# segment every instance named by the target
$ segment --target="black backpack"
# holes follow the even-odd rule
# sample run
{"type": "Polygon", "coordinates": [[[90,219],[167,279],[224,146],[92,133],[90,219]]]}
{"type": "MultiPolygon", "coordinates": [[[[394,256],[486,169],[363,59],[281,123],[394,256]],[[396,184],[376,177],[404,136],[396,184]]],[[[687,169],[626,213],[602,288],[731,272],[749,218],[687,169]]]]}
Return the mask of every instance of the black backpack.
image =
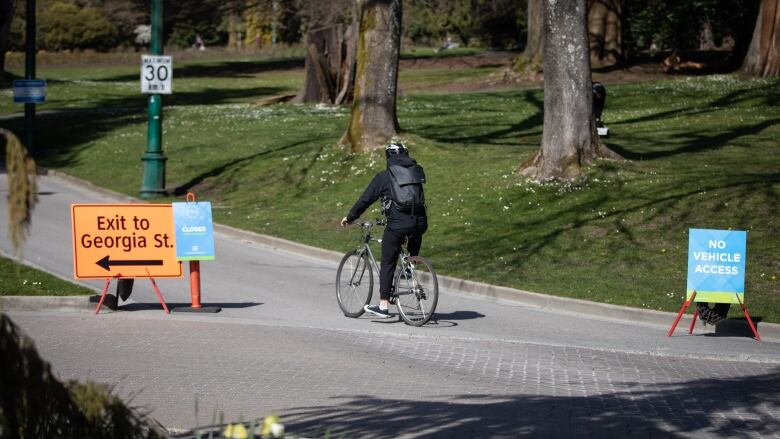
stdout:
{"type": "Polygon", "coordinates": [[[425,202],[423,188],[425,181],[425,176],[423,168],[417,164],[410,167],[405,167],[398,165],[392,165],[387,167],[391,183],[391,198],[392,204],[400,212],[411,215],[424,213],[424,208],[425,202]]]}

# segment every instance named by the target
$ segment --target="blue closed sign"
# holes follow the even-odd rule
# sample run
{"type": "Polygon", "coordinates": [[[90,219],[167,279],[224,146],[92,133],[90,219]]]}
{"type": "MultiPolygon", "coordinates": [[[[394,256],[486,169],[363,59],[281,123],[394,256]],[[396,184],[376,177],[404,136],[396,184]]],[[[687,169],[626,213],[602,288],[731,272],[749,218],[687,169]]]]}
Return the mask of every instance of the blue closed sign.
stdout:
{"type": "Polygon", "coordinates": [[[172,202],[176,243],[176,256],[178,260],[215,260],[211,202],[172,202]]]}
{"type": "Polygon", "coordinates": [[[747,235],[745,231],[738,231],[703,229],[689,229],[689,240],[687,288],[688,298],[695,290],[696,294],[695,301],[700,302],[729,303],[738,303],[736,295],[744,295],[746,247],[746,239],[747,235]]]}
{"type": "Polygon", "coordinates": [[[13,97],[13,101],[16,103],[41,103],[45,102],[46,80],[16,80],[12,81],[13,97]]]}

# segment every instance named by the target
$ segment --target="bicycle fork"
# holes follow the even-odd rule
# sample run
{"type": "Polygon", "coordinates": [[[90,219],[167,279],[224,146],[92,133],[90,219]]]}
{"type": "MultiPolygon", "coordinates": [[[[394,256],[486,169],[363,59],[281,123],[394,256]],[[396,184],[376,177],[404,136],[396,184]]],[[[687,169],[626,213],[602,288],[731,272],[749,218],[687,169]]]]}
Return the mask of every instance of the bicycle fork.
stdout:
{"type": "Polygon", "coordinates": [[[352,273],[352,276],[349,282],[350,286],[359,286],[362,281],[365,271],[366,273],[366,266],[361,267],[360,263],[365,263],[365,258],[363,257],[366,253],[360,253],[358,258],[358,262],[355,268],[352,273]],[[358,277],[356,281],[356,276],[358,277]]]}

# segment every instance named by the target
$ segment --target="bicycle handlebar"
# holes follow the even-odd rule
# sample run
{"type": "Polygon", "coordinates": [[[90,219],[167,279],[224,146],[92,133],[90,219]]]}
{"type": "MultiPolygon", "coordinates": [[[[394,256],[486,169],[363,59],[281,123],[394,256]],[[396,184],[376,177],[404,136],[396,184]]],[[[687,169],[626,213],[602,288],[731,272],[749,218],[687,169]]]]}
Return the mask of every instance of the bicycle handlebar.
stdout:
{"type": "Polygon", "coordinates": [[[347,224],[352,225],[358,225],[364,227],[371,226],[375,225],[380,226],[386,225],[387,221],[386,220],[378,219],[372,222],[371,220],[366,220],[359,218],[347,224]]]}

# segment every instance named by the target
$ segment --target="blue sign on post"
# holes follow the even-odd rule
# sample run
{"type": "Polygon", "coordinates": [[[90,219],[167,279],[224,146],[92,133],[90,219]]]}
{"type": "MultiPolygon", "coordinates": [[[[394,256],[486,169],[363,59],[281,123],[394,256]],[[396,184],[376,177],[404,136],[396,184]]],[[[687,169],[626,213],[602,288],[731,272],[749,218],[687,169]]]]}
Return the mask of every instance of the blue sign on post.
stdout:
{"type": "Polygon", "coordinates": [[[45,102],[45,97],[46,81],[39,79],[27,79],[25,80],[16,80],[12,81],[13,95],[13,101],[16,103],[41,103],[45,102]]]}
{"type": "MultiPolygon", "coordinates": [[[[746,244],[746,231],[737,231],[702,229],[689,229],[689,240],[687,290],[687,298],[691,296],[694,291],[696,292],[695,302],[739,303],[735,294],[744,295],[746,244]]],[[[744,296],[740,298],[744,302],[744,296]]]]}
{"type": "Polygon", "coordinates": [[[215,260],[211,206],[210,202],[175,202],[171,204],[173,209],[176,245],[176,256],[178,260],[215,260]]]}

